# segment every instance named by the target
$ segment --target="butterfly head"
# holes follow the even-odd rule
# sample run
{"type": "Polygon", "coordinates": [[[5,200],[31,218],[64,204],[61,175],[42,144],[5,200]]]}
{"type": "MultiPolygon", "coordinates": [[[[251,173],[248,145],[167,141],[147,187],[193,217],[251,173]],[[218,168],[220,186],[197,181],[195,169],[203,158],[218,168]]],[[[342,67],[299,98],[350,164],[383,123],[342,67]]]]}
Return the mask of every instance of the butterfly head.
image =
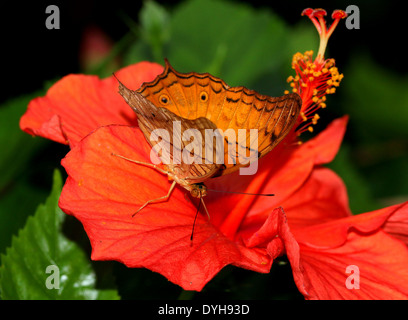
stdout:
{"type": "Polygon", "coordinates": [[[191,196],[195,197],[196,198],[201,198],[207,195],[207,187],[202,183],[191,184],[191,191],[190,189],[191,196]]]}

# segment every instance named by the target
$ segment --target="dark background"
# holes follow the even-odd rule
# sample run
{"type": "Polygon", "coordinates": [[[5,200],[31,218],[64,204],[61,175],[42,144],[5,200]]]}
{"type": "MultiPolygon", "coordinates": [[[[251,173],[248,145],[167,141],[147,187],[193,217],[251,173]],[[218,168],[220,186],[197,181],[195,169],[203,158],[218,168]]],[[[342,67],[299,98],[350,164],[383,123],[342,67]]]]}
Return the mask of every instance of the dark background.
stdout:
{"type": "MultiPolygon", "coordinates": [[[[123,11],[136,22],[143,1],[110,1],[74,0],[69,2],[41,1],[22,3],[14,1],[2,4],[0,26],[2,34],[1,67],[3,77],[0,103],[15,96],[43,88],[44,81],[59,78],[67,74],[80,72],[78,57],[81,36],[85,27],[93,24],[99,26],[116,42],[127,32],[128,27],[120,16],[123,11]],[[45,26],[45,21],[48,15],[45,11],[46,7],[52,4],[59,6],[61,30],[48,30],[45,26]]],[[[404,60],[406,33],[406,11],[401,7],[401,2],[385,0],[352,2],[339,0],[328,3],[320,1],[240,1],[257,8],[268,7],[285,19],[289,24],[294,24],[305,18],[300,15],[304,7],[324,7],[330,15],[333,9],[344,9],[352,3],[360,7],[360,30],[348,30],[342,25],[335,33],[336,40],[329,43],[329,48],[336,52],[337,66],[345,65],[352,54],[359,50],[368,51],[377,63],[398,73],[403,74],[407,72],[408,67],[404,60]],[[352,38],[349,32],[353,32],[352,38]]],[[[169,9],[181,1],[157,1],[169,9]]]]}

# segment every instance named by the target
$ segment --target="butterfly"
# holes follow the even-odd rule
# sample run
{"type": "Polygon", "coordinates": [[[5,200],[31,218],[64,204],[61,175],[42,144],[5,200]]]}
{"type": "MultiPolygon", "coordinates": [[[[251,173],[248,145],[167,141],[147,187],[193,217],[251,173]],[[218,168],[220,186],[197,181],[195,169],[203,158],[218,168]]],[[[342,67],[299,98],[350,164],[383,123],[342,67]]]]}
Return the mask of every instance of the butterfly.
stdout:
{"type": "Polygon", "coordinates": [[[180,73],[173,69],[166,58],[164,71],[151,82],[143,83],[139,89],[131,90],[119,81],[119,92],[127,103],[137,115],[138,125],[151,147],[157,151],[160,158],[167,156],[168,161],[161,168],[155,164],[131,160],[121,155],[117,156],[138,164],[149,166],[167,175],[173,182],[167,194],[159,198],[147,201],[135,214],[149,204],[167,200],[177,183],[190,192],[193,197],[200,198],[204,206],[203,197],[208,193],[204,183],[209,179],[231,173],[243,167],[247,167],[253,162],[269,153],[290,131],[298,118],[302,102],[298,94],[292,93],[279,97],[263,95],[242,86],[230,87],[222,80],[208,73],[180,73]],[[219,132],[208,139],[203,139],[209,131],[219,132]],[[188,161],[180,155],[186,155],[196,161],[188,161]],[[251,135],[251,130],[256,130],[256,140],[251,135]],[[233,133],[241,130],[241,134],[225,134],[226,132],[233,133]],[[165,133],[159,137],[157,133],[158,130],[165,133]]]}

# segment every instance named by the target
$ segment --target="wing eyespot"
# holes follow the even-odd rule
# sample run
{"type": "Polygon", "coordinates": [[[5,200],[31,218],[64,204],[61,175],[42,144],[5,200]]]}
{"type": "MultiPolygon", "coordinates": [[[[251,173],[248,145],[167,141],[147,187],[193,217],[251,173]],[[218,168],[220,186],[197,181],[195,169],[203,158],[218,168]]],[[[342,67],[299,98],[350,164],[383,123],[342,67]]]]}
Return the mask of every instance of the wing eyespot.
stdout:
{"type": "Polygon", "coordinates": [[[169,95],[163,94],[161,96],[160,94],[159,101],[162,105],[168,105],[170,101],[169,97],[167,96],[169,95]]]}
{"type": "Polygon", "coordinates": [[[208,93],[204,91],[202,91],[199,96],[200,97],[200,101],[202,102],[206,102],[208,99],[208,93]]]}

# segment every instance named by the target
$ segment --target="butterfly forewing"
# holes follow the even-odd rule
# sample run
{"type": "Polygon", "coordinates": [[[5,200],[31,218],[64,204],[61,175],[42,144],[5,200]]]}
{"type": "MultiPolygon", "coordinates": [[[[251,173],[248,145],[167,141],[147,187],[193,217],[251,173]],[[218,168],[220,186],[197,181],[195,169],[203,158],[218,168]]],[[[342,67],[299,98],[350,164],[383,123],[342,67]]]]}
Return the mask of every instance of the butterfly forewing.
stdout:
{"type": "Polygon", "coordinates": [[[160,147],[155,150],[160,150],[159,157],[164,158],[164,153],[169,155],[169,161],[162,161],[173,175],[177,177],[178,181],[183,181],[187,184],[203,182],[218,172],[222,165],[215,162],[215,153],[206,153],[202,137],[205,137],[205,130],[208,129],[216,130],[216,126],[209,120],[203,117],[191,120],[183,118],[164,108],[157,107],[152,103],[137,92],[130,90],[120,83],[119,88],[120,93],[138,116],[138,124],[149,144],[154,148],[160,143],[160,147]],[[160,129],[164,130],[165,134],[160,129]]]}
{"type": "MultiPolygon", "coordinates": [[[[243,165],[241,161],[243,157],[249,157],[252,152],[256,152],[256,159],[263,156],[273,149],[289,132],[298,118],[301,107],[301,99],[296,93],[288,94],[281,97],[269,97],[243,87],[230,87],[222,80],[207,73],[180,73],[174,70],[166,59],[166,66],[164,72],[153,81],[142,85],[138,90],[132,91],[126,88],[121,84],[120,90],[125,99],[138,115],[139,125],[150,144],[154,147],[155,143],[148,140],[152,130],[163,128],[173,135],[173,121],[181,121],[182,135],[187,129],[196,128],[201,135],[202,140],[182,141],[181,145],[176,145],[174,151],[182,151],[201,150],[199,156],[201,163],[190,164],[182,163],[171,168],[176,174],[186,179],[192,183],[201,182],[215,175],[223,175],[234,171],[243,165]],[[205,129],[216,130],[223,134],[223,150],[214,150],[205,154],[206,143],[205,136],[205,129]],[[206,164],[204,160],[216,162],[221,151],[222,163],[206,164]],[[251,134],[251,130],[255,129],[257,133],[256,138],[251,134]],[[231,135],[231,129],[236,135],[231,135]]],[[[174,141],[170,138],[169,144],[174,146],[174,141]]]]}

